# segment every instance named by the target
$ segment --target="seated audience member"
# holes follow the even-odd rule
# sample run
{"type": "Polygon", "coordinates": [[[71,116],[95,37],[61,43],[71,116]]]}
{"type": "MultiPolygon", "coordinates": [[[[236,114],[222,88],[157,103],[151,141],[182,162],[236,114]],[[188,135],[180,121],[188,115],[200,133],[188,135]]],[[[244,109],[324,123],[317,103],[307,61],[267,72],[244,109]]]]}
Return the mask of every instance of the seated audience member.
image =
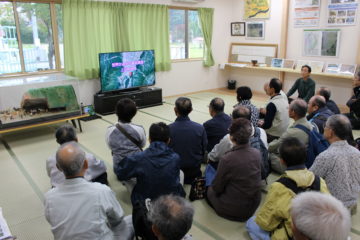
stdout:
{"type": "Polygon", "coordinates": [[[293,199],[291,208],[292,228],[293,235],[295,240],[347,240],[351,229],[351,219],[349,213],[342,203],[331,195],[317,192],[305,192],[300,194],[293,199]]]}
{"type": "Polygon", "coordinates": [[[288,128],[284,134],[282,134],[280,138],[275,140],[270,143],[268,148],[270,155],[271,165],[273,170],[279,173],[283,173],[286,167],[281,164],[279,156],[279,148],[282,142],[285,138],[292,137],[298,138],[299,140],[307,146],[309,141],[309,137],[307,133],[300,129],[295,126],[300,125],[305,127],[311,131],[313,128],[312,124],[308,122],[305,116],[307,112],[307,105],[305,101],[301,99],[297,99],[292,101],[289,107],[289,117],[294,119],[294,123],[288,128]]]}
{"type": "Polygon", "coordinates": [[[206,132],[203,126],[195,122],[191,121],[188,116],[192,110],[192,104],[190,99],[185,97],[181,97],[176,100],[174,110],[177,117],[174,123],[169,125],[170,129],[170,142],[169,146],[177,153],[180,155],[180,168],[184,173],[184,184],[191,184],[195,178],[201,176],[201,169],[200,171],[201,164],[204,159],[205,151],[206,153],[207,139],[206,132]]]}
{"type": "Polygon", "coordinates": [[[291,88],[287,93],[288,98],[289,97],[295,93],[297,90],[298,92],[298,98],[300,98],[307,102],[309,101],[312,96],[314,96],[315,90],[315,81],[310,78],[311,68],[311,67],[307,65],[303,65],[301,69],[301,75],[302,77],[296,80],[296,81],[291,88]]]}
{"type": "Polygon", "coordinates": [[[64,174],[66,179],[65,182],[52,189],[45,194],[45,216],[51,227],[55,240],[82,239],[97,239],[108,240],[117,239],[130,240],[133,236],[133,232],[131,216],[124,217],[124,213],[113,192],[109,187],[103,184],[87,182],[84,178],[88,165],[85,153],[76,142],[69,142],[61,145],[56,154],[56,161],[59,168],[64,174]]]}
{"type": "Polygon", "coordinates": [[[349,119],[352,125],[352,128],[355,129],[360,129],[360,113],[359,115],[360,109],[359,104],[357,104],[360,98],[360,71],[356,74],[355,75],[353,81],[353,93],[352,97],[348,100],[346,104],[350,109],[350,113],[345,114],[349,119]]]}
{"type": "Polygon", "coordinates": [[[327,120],[324,132],[324,136],[330,144],[329,148],[317,156],[310,170],[315,174],[325,179],[326,182],[332,195],[343,202],[346,207],[355,212],[360,191],[360,151],[348,144],[347,140],[352,131],[350,122],[344,115],[333,115],[327,120]]]}
{"type": "MultiPolygon", "coordinates": [[[[136,105],[134,101],[128,98],[118,100],[116,107],[116,114],[118,118],[118,123],[112,126],[107,129],[106,138],[106,142],[110,149],[112,154],[113,160],[113,166],[114,170],[115,170],[123,158],[132,154],[142,151],[142,149],[146,143],[146,134],[144,128],[141,126],[131,123],[132,118],[136,115],[137,111],[136,105]]],[[[136,183],[134,179],[128,180],[130,181],[122,182],[130,193],[135,184],[136,183]]]]}
{"type": "Polygon", "coordinates": [[[283,97],[280,93],[282,84],[278,78],[272,78],[267,89],[268,95],[271,97],[269,102],[266,107],[264,121],[259,121],[259,126],[266,130],[268,143],[272,141],[279,138],[287,129],[289,125],[289,120],[288,109],[289,107],[288,100],[283,97]]]}
{"type": "MultiPolygon", "coordinates": [[[[89,181],[97,182],[105,184],[108,184],[107,177],[106,167],[103,161],[95,158],[95,156],[89,153],[85,153],[88,164],[88,168],[85,173],[84,178],[89,181]]],[[[65,177],[63,172],[59,170],[56,164],[56,158],[55,154],[47,158],[46,165],[47,173],[50,178],[51,184],[54,188],[61,184],[65,181],[65,177]]],[[[69,125],[63,125],[56,130],[55,135],[57,143],[61,145],[65,143],[73,141],[78,142],[78,137],[77,139],[76,131],[73,126],[69,125]]]]}
{"type": "Polygon", "coordinates": [[[204,123],[203,125],[205,129],[207,136],[208,142],[207,147],[207,151],[210,152],[213,148],[215,144],[219,143],[219,142],[228,132],[228,128],[230,127],[231,123],[231,117],[228,115],[224,113],[224,108],[225,104],[222,98],[215,98],[211,100],[209,107],[209,112],[212,118],[204,123]]]}
{"type": "Polygon", "coordinates": [[[149,134],[150,146],[145,151],[134,154],[123,159],[115,170],[115,172],[119,180],[128,180],[132,178],[136,178],[136,185],[135,185],[131,195],[133,207],[137,201],[142,202],[147,198],[154,199],[162,195],[170,194],[171,193],[176,195],[185,196],[185,193],[179,179],[180,169],[180,156],[170,148],[168,146],[170,134],[169,127],[164,123],[161,122],[152,124],[149,130],[149,134]]]}
{"type": "Polygon", "coordinates": [[[252,98],[252,92],[250,88],[246,86],[242,86],[238,88],[237,89],[237,98],[238,104],[234,105],[234,109],[235,108],[239,106],[246,106],[250,108],[251,112],[251,121],[254,126],[257,126],[258,121],[259,117],[259,111],[256,107],[256,106],[252,104],[250,99],[252,98]]]}
{"type": "Polygon", "coordinates": [[[308,111],[307,120],[315,126],[317,127],[318,131],[321,135],[324,131],[324,125],[326,121],[330,116],[334,115],[334,113],[327,108],[325,98],[321,96],[317,95],[314,95],[310,100],[308,106],[308,111]]]}
{"type": "Polygon", "coordinates": [[[230,128],[230,138],[234,145],[232,149],[224,155],[219,163],[214,180],[207,190],[207,200],[210,206],[214,208],[215,212],[220,216],[233,221],[245,221],[252,216],[259,205],[261,200],[261,157],[260,153],[257,149],[250,147],[249,140],[252,129],[251,122],[243,118],[235,119],[230,128]]]}
{"type": "Polygon", "coordinates": [[[309,190],[322,191],[320,192],[328,193],[328,189],[324,180],[314,175],[311,171],[307,170],[305,166],[306,154],[306,147],[301,141],[294,137],[284,138],[280,147],[280,154],[282,163],[287,167],[285,174],[281,176],[279,180],[271,184],[270,188],[267,194],[264,202],[255,216],[251,218],[247,221],[246,227],[252,240],[263,239],[273,239],[271,240],[289,239],[293,236],[291,226],[290,206],[292,200],[296,194],[289,186],[294,185],[294,190],[298,192],[309,190]],[[293,183],[288,185],[281,180],[293,183]]]}
{"type": "MultiPolygon", "coordinates": [[[[270,96],[269,91],[269,82],[265,82],[263,88],[266,95],[270,96]]],[[[282,84],[280,80],[279,82],[281,86],[280,94],[284,99],[288,101],[288,98],[286,94],[282,89],[282,84]]],[[[266,108],[260,108],[259,111],[261,116],[260,117],[260,118],[264,118],[264,117],[266,113],[266,108]]]]}
{"type": "Polygon", "coordinates": [[[178,196],[170,195],[166,195],[160,197],[153,202],[152,203],[148,215],[149,220],[152,224],[152,230],[159,240],[180,240],[191,239],[191,237],[187,234],[190,229],[192,225],[194,210],[190,202],[185,199],[178,196]]]}
{"type": "Polygon", "coordinates": [[[317,93],[317,95],[320,95],[324,97],[326,101],[326,105],[330,111],[331,110],[334,114],[340,114],[340,111],[337,105],[334,101],[330,99],[331,95],[331,90],[325,87],[320,87],[320,88],[317,93]]]}
{"type": "MultiPolygon", "coordinates": [[[[230,134],[228,134],[223,137],[219,143],[215,145],[211,152],[208,154],[208,158],[210,163],[218,163],[219,161],[225,154],[227,152],[234,146],[230,138],[230,134]]],[[[233,110],[232,115],[233,120],[237,119],[242,118],[250,120],[251,116],[250,110],[248,107],[242,106],[238,106],[233,110]]],[[[265,131],[261,128],[252,126],[251,124],[252,129],[250,139],[254,137],[256,131],[257,132],[259,133],[259,136],[255,136],[256,137],[260,138],[260,139],[266,148],[268,148],[267,140],[265,131]]],[[[212,166],[217,167],[212,164],[212,166]]]]}

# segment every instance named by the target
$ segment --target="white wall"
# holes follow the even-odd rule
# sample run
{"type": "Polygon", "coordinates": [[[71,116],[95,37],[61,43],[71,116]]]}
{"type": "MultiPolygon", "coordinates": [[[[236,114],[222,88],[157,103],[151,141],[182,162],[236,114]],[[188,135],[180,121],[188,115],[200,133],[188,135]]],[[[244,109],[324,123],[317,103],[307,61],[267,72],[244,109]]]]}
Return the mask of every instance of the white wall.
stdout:
{"type": "MultiPolygon", "coordinates": [[[[265,21],[265,40],[250,40],[245,37],[231,37],[231,42],[239,43],[243,43],[276,44],[280,45],[281,28],[282,14],[282,10],[283,6],[281,0],[272,1],[271,2],[271,7],[270,18],[268,19],[248,20],[251,21],[265,21]]],[[[229,73],[229,78],[232,79],[237,80],[237,86],[245,85],[250,87],[254,91],[263,92],[263,86],[266,81],[273,77],[279,77],[279,74],[277,72],[263,71],[257,71],[240,69],[232,68],[233,69],[228,68],[227,67],[225,71],[229,73]]],[[[232,11],[232,22],[240,22],[245,21],[244,16],[244,1],[238,1],[234,0],[234,3],[232,11]]]]}
{"type": "MultiPolygon", "coordinates": [[[[357,20],[357,26],[331,27],[327,26],[327,1],[321,1],[320,23],[318,27],[310,27],[317,29],[332,28],[341,29],[341,35],[339,53],[339,57],[306,57],[302,56],[302,48],[303,28],[295,28],[293,21],[293,8],[294,0],[290,0],[290,4],[288,30],[287,59],[304,60],[309,60],[338,63],[355,64],[358,50],[358,43],[360,39],[359,19],[357,20]]],[[[250,87],[255,91],[263,92],[263,84],[271,78],[279,76],[277,72],[263,71],[257,71],[229,68],[225,71],[228,72],[231,78],[237,80],[239,85],[246,85],[250,87]]],[[[341,105],[344,105],[350,96],[352,87],[350,79],[335,78],[327,77],[313,76],[312,78],[317,82],[317,88],[324,86],[329,87],[332,92],[332,98],[341,105]]],[[[265,20],[266,27],[265,36],[265,40],[250,41],[258,43],[273,43],[280,44],[282,13],[282,5],[280,0],[271,1],[271,19],[265,20]]],[[[238,3],[234,5],[232,21],[242,21],[242,14],[238,14],[239,17],[233,17],[238,13],[243,13],[243,1],[233,1],[238,3]]],[[[288,73],[285,76],[284,90],[287,91],[292,85],[296,79],[300,77],[300,74],[288,73]]],[[[231,42],[250,42],[243,37],[232,37],[231,42]]],[[[357,13],[357,19],[359,16],[359,9],[357,13]]]]}

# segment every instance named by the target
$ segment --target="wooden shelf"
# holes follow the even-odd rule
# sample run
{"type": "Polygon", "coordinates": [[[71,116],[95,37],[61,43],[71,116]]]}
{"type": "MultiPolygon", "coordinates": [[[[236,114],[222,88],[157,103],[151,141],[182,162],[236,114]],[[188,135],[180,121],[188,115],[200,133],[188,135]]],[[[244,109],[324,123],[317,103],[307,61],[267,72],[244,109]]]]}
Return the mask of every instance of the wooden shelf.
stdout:
{"type": "MultiPolygon", "coordinates": [[[[285,68],[265,67],[260,67],[258,66],[254,67],[249,65],[243,66],[236,66],[237,64],[227,63],[225,65],[230,67],[233,68],[242,68],[247,69],[256,70],[273,71],[282,73],[295,73],[300,74],[300,71],[292,69],[285,68]]],[[[323,73],[315,72],[311,72],[311,75],[327,77],[336,78],[350,79],[350,80],[354,79],[352,75],[339,74],[323,73]]],[[[240,64],[238,64],[238,65],[242,65],[240,64]]]]}
{"type": "Polygon", "coordinates": [[[20,126],[18,127],[8,128],[0,130],[0,134],[5,133],[16,131],[33,128],[36,127],[44,126],[58,123],[66,121],[77,120],[79,125],[80,131],[82,131],[81,126],[81,122],[80,124],[79,119],[85,117],[89,116],[89,114],[85,114],[81,115],[75,116],[51,120],[39,123],[32,124],[20,126]]]}

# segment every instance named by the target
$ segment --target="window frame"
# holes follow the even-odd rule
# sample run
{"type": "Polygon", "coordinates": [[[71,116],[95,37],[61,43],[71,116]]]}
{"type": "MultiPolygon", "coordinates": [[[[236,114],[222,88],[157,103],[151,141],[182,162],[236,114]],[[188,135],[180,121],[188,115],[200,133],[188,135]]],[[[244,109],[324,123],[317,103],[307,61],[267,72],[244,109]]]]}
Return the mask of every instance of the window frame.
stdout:
{"type": "MultiPolygon", "coordinates": [[[[188,25],[189,20],[188,18],[189,16],[188,11],[198,11],[198,8],[189,7],[173,6],[169,6],[168,8],[170,12],[171,9],[176,10],[185,10],[185,58],[181,59],[171,59],[171,62],[180,62],[199,61],[203,61],[203,58],[205,57],[199,58],[189,58],[189,23],[188,25]]],[[[171,46],[170,47],[171,49],[171,46]]]]}
{"type": "Polygon", "coordinates": [[[0,2],[7,2],[12,3],[13,10],[17,36],[18,45],[20,60],[21,68],[21,72],[7,73],[0,74],[0,79],[3,78],[13,77],[20,76],[26,76],[46,74],[57,73],[62,73],[64,68],[61,68],[60,49],[59,45],[58,30],[56,10],[56,4],[62,4],[62,0],[0,0],[0,2]],[[48,70],[44,70],[33,72],[25,72],[25,62],[20,30],[20,23],[16,3],[44,3],[49,4],[50,14],[51,18],[52,32],[53,41],[55,53],[55,69],[48,70]]]}

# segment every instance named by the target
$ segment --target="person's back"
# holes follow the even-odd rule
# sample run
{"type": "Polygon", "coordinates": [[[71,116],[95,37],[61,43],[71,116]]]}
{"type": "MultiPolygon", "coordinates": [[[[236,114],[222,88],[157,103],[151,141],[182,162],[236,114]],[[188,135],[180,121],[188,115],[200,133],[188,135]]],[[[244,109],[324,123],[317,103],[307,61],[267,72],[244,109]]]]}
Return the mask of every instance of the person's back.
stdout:
{"type": "Polygon", "coordinates": [[[76,142],[70,142],[62,145],[57,152],[56,157],[57,164],[59,168],[64,174],[66,178],[65,182],[45,193],[45,217],[50,224],[55,240],[76,239],[95,239],[108,240],[115,239],[132,239],[132,230],[129,219],[124,220],[123,215],[123,211],[116,199],[115,195],[110,188],[103,184],[87,182],[83,177],[88,165],[84,152],[76,142]]]}
{"type": "Polygon", "coordinates": [[[181,159],[180,163],[180,167],[183,172],[185,176],[184,183],[189,184],[197,177],[201,175],[200,167],[203,160],[206,149],[207,143],[207,138],[206,133],[204,127],[200,124],[191,121],[188,115],[192,110],[191,101],[187,98],[178,98],[176,102],[175,112],[177,116],[176,122],[169,124],[170,132],[170,142],[169,146],[177,153],[179,154],[181,159]]]}
{"type": "Polygon", "coordinates": [[[111,189],[104,185],[97,183],[92,183],[88,182],[82,178],[75,178],[64,181],[66,182],[54,188],[45,194],[45,206],[46,210],[45,215],[52,227],[52,231],[56,240],[64,239],[97,239],[102,240],[113,239],[113,233],[107,224],[107,217],[105,214],[110,210],[119,215],[114,217],[118,222],[122,220],[123,211],[119,204],[113,204],[113,199],[108,197],[114,194],[111,189]],[[117,209],[112,209],[114,205],[117,209]]]}
{"type": "Polygon", "coordinates": [[[137,181],[131,196],[133,207],[137,201],[143,202],[146,198],[155,199],[161,195],[170,194],[185,196],[185,193],[179,181],[180,165],[180,156],[167,146],[169,139],[169,127],[164,123],[156,123],[151,125],[149,132],[151,144],[144,152],[137,153],[125,158],[119,165],[115,172],[120,180],[126,180],[135,177],[137,181]]]}
{"type": "MultiPolygon", "coordinates": [[[[84,178],[89,181],[100,182],[98,183],[108,184],[107,177],[106,167],[103,161],[98,159],[93,155],[86,152],[86,157],[88,164],[88,168],[85,173],[84,178]]],[[[56,187],[65,181],[65,177],[63,173],[57,168],[56,163],[56,158],[55,154],[47,158],[46,167],[47,173],[50,178],[51,183],[52,187],[56,187]]],[[[55,135],[57,143],[61,145],[68,142],[74,141],[78,141],[75,128],[67,124],[60,127],[56,130],[55,135]]]]}
{"type": "MultiPolygon", "coordinates": [[[[99,182],[99,183],[108,184],[107,178],[106,167],[105,163],[101,160],[97,159],[94,155],[87,152],[85,152],[87,161],[88,159],[89,167],[85,174],[84,179],[88,181],[99,182]]],[[[47,159],[46,166],[48,175],[50,178],[51,184],[54,188],[55,187],[61,184],[65,181],[65,177],[63,173],[56,167],[56,158],[54,154],[47,159]]]]}
{"type": "Polygon", "coordinates": [[[288,100],[283,97],[280,93],[282,86],[280,79],[274,78],[270,80],[267,90],[267,93],[271,96],[270,100],[266,107],[266,112],[264,122],[261,127],[264,128],[268,136],[269,140],[277,139],[286,131],[289,125],[289,118],[288,111],[289,107],[288,100]]]}
{"type": "Polygon", "coordinates": [[[259,150],[249,147],[249,139],[251,132],[251,124],[249,120],[241,118],[235,120],[230,128],[230,136],[236,141],[236,145],[223,157],[219,163],[216,174],[211,186],[208,189],[207,198],[211,205],[215,210],[217,214],[227,219],[238,221],[245,221],[254,213],[260,202],[261,198],[261,158],[259,150]]]}
{"type": "Polygon", "coordinates": [[[347,139],[352,131],[350,122],[344,115],[334,115],[328,119],[325,126],[324,135],[327,140],[331,143],[328,149],[318,155],[310,169],[312,171],[316,174],[324,178],[332,195],[343,202],[345,206],[351,209],[356,208],[358,197],[359,199],[360,187],[360,154],[359,150],[348,144],[347,139]]]}
{"type": "Polygon", "coordinates": [[[270,155],[271,164],[273,170],[279,173],[284,173],[284,166],[280,164],[279,153],[279,148],[283,140],[289,137],[293,137],[297,138],[307,147],[309,140],[309,135],[302,129],[295,127],[299,125],[303,126],[312,132],[313,127],[311,123],[308,122],[305,116],[307,112],[307,103],[301,99],[296,100],[292,101],[289,107],[289,116],[295,120],[293,124],[288,128],[284,134],[282,134],[280,138],[275,140],[270,143],[268,148],[270,155]]]}
{"type": "Polygon", "coordinates": [[[214,98],[210,103],[209,108],[209,112],[212,117],[213,118],[207,121],[203,124],[207,135],[208,142],[207,147],[207,151],[210,152],[216,144],[218,144],[223,137],[228,133],[228,129],[231,124],[231,117],[228,115],[224,113],[224,105],[225,107],[224,101],[220,98],[214,98]]]}
{"type": "Polygon", "coordinates": [[[245,86],[240,86],[242,87],[237,88],[237,99],[238,103],[233,107],[235,108],[239,106],[245,106],[249,108],[250,108],[251,114],[251,121],[253,125],[253,126],[257,126],[257,125],[259,118],[259,109],[257,109],[257,107],[251,103],[252,93],[251,89],[249,87],[245,86]]]}
{"type": "MultiPolygon", "coordinates": [[[[258,239],[255,237],[264,236],[271,237],[272,240],[277,240],[288,239],[287,235],[292,236],[290,211],[291,201],[296,194],[291,188],[280,181],[281,178],[286,178],[295,183],[296,187],[304,191],[308,188],[315,187],[314,184],[316,178],[314,174],[308,170],[306,168],[304,164],[306,157],[306,150],[305,146],[302,142],[295,138],[285,138],[280,148],[280,152],[281,160],[287,168],[284,175],[281,176],[279,180],[271,184],[270,188],[263,204],[258,211],[255,217],[251,218],[247,223],[247,228],[252,239],[258,239]]],[[[320,178],[319,181],[319,189],[310,189],[313,190],[328,193],[328,189],[324,180],[320,178]]]]}
{"type": "Polygon", "coordinates": [[[132,118],[136,115],[137,110],[135,102],[128,98],[124,98],[119,100],[116,106],[116,113],[119,119],[118,123],[108,128],[106,134],[106,142],[110,149],[113,157],[113,163],[114,167],[118,165],[123,158],[130,155],[141,151],[141,148],[145,146],[146,142],[146,137],[144,127],[131,123],[132,118]],[[126,135],[129,135],[133,138],[135,142],[134,142],[126,135]],[[123,133],[126,132],[126,134],[123,133]]]}

